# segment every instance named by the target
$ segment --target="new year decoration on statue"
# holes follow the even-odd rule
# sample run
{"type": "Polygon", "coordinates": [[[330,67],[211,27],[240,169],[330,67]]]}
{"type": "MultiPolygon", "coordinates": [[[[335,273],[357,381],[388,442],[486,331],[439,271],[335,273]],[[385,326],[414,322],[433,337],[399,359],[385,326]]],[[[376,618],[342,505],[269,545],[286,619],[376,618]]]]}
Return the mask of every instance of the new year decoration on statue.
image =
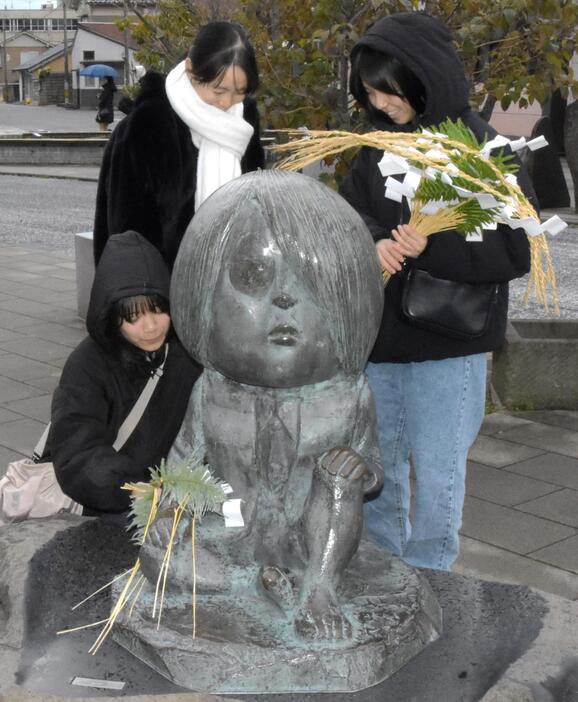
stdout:
{"type": "MultiPolygon", "coordinates": [[[[194,455],[181,463],[172,464],[162,461],[160,467],[150,469],[151,482],[126,483],[121,488],[131,492],[130,525],[134,540],[139,546],[144,543],[154,523],[161,518],[168,518],[170,522],[168,543],[157,580],[151,616],[160,626],[167,578],[174,543],[183,517],[189,517],[190,526],[192,583],[192,637],[196,637],[196,569],[195,546],[197,524],[208,511],[223,513],[226,526],[236,527],[244,525],[240,507],[241,499],[231,499],[232,487],[226,483],[214,477],[200,455],[194,455]]],[[[108,619],[72,629],[60,630],[58,634],[70,633],[80,629],[104,625],[89,652],[95,654],[108,636],[120,614],[127,606],[134,607],[141,593],[145,581],[139,558],[132,567],[76,605],[75,609],[118,580],[127,579],[108,619]]]]}
{"type": "MultiPolygon", "coordinates": [[[[481,240],[483,230],[496,229],[499,223],[514,228],[522,228],[528,236],[531,250],[531,269],[525,297],[526,303],[532,291],[538,302],[548,309],[550,304],[559,315],[555,274],[545,234],[556,235],[568,225],[555,215],[542,224],[532,205],[518,186],[515,173],[518,169],[511,153],[504,153],[503,146],[514,152],[526,147],[535,150],[548,144],[542,136],[527,142],[524,137],[513,140],[500,136],[481,144],[462,121],[447,120],[438,126],[413,133],[378,131],[361,134],[339,131],[292,130],[285,133],[298,139],[274,146],[273,150],[285,156],[277,167],[286,170],[298,170],[311,163],[353,148],[368,146],[385,151],[378,167],[385,178],[385,197],[400,202],[406,197],[411,213],[409,223],[426,236],[453,229],[471,241],[481,240]]],[[[384,273],[384,282],[388,280],[390,274],[384,273]]]]}

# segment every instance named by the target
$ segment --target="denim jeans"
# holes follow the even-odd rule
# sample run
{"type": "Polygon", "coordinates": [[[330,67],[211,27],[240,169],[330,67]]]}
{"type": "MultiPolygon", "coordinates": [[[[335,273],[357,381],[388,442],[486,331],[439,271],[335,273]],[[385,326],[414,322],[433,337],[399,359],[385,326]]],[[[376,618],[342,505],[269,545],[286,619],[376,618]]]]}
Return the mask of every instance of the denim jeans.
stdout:
{"type": "Polygon", "coordinates": [[[365,530],[369,538],[414,566],[449,570],[459,553],[459,532],[465,492],[465,476],[468,451],[475,440],[484,416],[486,377],[486,354],[475,355],[426,362],[368,364],[366,371],[376,404],[380,448],[385,475],[384,486],[379,495],[364,505],[365,530]],[[415,496],[410,520],[410,452],[415,475],[415,496]]]}

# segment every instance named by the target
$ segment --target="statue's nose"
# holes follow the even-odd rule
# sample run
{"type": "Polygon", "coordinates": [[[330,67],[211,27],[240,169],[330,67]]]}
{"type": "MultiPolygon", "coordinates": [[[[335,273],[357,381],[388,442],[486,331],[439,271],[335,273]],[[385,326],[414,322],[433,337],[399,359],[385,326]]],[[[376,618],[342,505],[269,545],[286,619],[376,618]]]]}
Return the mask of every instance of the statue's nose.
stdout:
{"type": "Polygon", "coordinates": [[[296,299],[295,299],[286,293],[282,293],[278,295],[273,299],[273,304],[278,307],[282,309],[288,309],[296,304],[296,299]]]}

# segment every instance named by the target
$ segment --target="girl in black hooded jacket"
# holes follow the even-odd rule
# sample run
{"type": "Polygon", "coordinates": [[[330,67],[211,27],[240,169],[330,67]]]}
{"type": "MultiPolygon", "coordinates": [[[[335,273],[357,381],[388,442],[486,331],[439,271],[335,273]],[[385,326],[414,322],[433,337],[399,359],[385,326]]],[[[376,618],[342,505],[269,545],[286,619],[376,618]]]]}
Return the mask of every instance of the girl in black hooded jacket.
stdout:
{"type": "Polygon", "coordinates": [[[79,344],[67,360],[53,398],[48,446],[58,482],[65,493],[84,507],[84,514],[121,513],[129,508],[129,492],[120,489],[125,482],[149,481],[149,468],[158,465],[167,454],[180,427],[194,383],[200,370],[183,349],[170,328],[169,303],[169,272],[158,250],[138,233],[130,231],[110,237],[96,270],[87,317],[88,337],[79,344]],[[164,360],[162,373],[142,416],[126,443],[118,451],[112,448],[119,429],[136,402],[151,375],[155,373],[164,360]]]}
{"type": "MultiPolygon", "coordinates": [[[[503,344],[508,306],[508,281],[527,273],[531,263],[526,233],[500,225],[497,231],[484,231],[481,241],[469,240],[451,230],[426,238],[407,224],[410,213],[405,199],[401,204],[384,197],[384,179],[377,166],[384,152],[364,147],[355,160],[340,191],[364,219],[374,237],[380,263],[392,276],[385,290],[384,310],[380,331],[366,371],[376,402],[385,484],[378,498],[366,504],[365,519],[368,536],[415,566],[448,570],[458,555],[461,518],[464,497],[467,454],[478,433],[484,414],[486,375],[486,353],[503,344]],[[467,341],[411,325],[401,313],[402,268],[413,265],[433,276],[457,282],[500,284],[485,333],[467,341]],[[410,523],[409,453],[416,473],[414,512],[410,523]]],[[[468,105],[468,82],[449,31],[439,20],[420,12],[394,14],[375,23],[352,49],[350,90],[378,130],[409,131],[460,118],[480,140],[496,134],[468,105]]],[[[517,175],[522,189],[529,195],[532,189],[523,170],[517,175]]]]}

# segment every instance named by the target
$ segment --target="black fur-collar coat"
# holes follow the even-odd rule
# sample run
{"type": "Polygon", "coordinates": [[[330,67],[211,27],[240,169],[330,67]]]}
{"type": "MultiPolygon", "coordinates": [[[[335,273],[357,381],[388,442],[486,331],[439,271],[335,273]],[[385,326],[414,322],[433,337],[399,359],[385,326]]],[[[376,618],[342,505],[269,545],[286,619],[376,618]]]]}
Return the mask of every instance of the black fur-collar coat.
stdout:
{"type": "MultiPolygon", "coordinates": [[[[193,144],[189,128],[171,108],[165,90],[165,76],[150,71],[143,79],[141,90],[129,115],[118,124],[105,150],[98,185],[94,231],[94,249],[95,263],[99,260],[109,236],[129,230],[138,231],[160,250],[167,264],[172,268],[181,240],[194,212],[198,150],[193,144]]],[[[244,102],[244,119],[254,127],[254,132],[241,163],[243,173],[263,168],[264,154],[260,141],[259,116],[255,101],[247,97],[244,102]]]]}

